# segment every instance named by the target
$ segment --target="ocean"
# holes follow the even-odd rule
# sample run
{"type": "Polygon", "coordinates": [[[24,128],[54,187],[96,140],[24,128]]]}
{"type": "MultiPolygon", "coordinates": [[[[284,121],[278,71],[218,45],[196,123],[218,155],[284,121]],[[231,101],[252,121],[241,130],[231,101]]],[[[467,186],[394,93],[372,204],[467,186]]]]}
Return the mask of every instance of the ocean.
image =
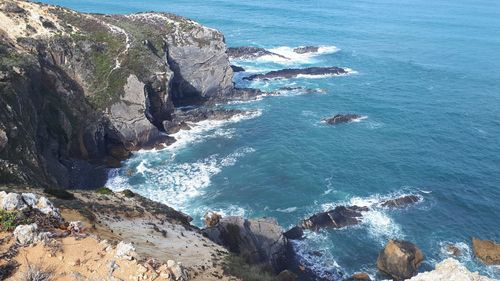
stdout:
{"type": "Polygon", "coordinates": [[[299,253],[319,271],[335,271],[348,274],[362,270],[376,277],[375,263],[378,253],[389,238],[407,239],[417,244],[426,256],[421,270],[428,270],[448,256],[445,249],[449,243],[458,245],[464,253],[457,259],[471,270],[500,279],[500,267],[485,266],[473,257],[470,237],[500,241],[500,2],[492,0],[356,0],[352,1],[324,0],[268,0],[240,1],[218,0],[120,0],[44,0],[85,12],[126,13],[146,11],[166,11],[189,17],[224,32],[228,46],[258,46],[292,57],[288,60],[270,57],[232,62],[245,68],[248,73],[236,75],[235,81],[238,86],[273,90],[283,87],[302,87],[316,91],[295,90],[249,102],[232,104],[227,107],[254,110],[251,115],[237,116],[228,121],[204,121],[190,131],[182,131],[175,136],[180,141],[163,151],[139,151],[119,169],[112,172],[107,185],[114,189],[130,189],[152,199],[166,203],[192,216],[195,224],[202,226],[202,215],[208,210],[248,217],[272,216],[287,229],[310,215],[343,204],[374,205],[384,199],[404,194],[415,194],[424,199],[421,203],[404,209],[392,210],[376,207],[366,214],[361,224],[343,229],[307,233],[307,239],[294,245],[299,253]],[[309,66],[337,66],[352,69],[347,76],[304,76],[292,79],[250,82],[240,79],[244,75],[286,68],[309,66]],[[354,113],[364,116],[357,122],[328,126],[321,120],[339,113],[354,113]],[[306,45],[321,46],[319,54],[298,55],[292,52],[292,48],[306,45]]]}

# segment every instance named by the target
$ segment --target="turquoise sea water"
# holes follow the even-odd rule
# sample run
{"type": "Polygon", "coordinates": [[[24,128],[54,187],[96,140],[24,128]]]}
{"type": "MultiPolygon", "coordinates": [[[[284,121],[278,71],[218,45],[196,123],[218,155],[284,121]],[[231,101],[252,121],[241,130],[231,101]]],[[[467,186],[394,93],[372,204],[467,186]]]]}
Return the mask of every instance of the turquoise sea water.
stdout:
{"type": "Polygon", "coordinates": [[[141,1],[47,0],[43,2],[64,5],[84,12],[123,13],[146,11],[167,11],[190,17],[206,25],[223,31],[229,46],[253,45],[287,53],[291,47],[306,45],[325,46],[324,52],[316,56],[295,56],[293,60],[285,62],[276,59],[234,62],[254,72],[290,67],[335,66],[352,68],[353,74],[336,77],[308,77],[270,82],[244,83],[236,76],[237,84],[270,90],[283,86],[301,86],[313,89],[322,89],[322,93],[304,94],[299,91],[248,103],[231,105],[239,108],[254,109],[259,113],[225,123],[205,122],[192,131],[181,133],[179,143],[164,151],[138,153],[112,176],[108,185],[114,188],[129,188],[153,199],[168,203],[190,214],[199,225],[203,213],[209,209],[250,217],[273,216],[285,227],[290,227],[309,215],[339,204],[374,204],[382,198],[403,194],[416,194],[423,197],[422,204],[402,210],[375,209],[367,214],[359,226],[311,234],[296,248],[320,270],[335,267],[347,274],[363,270],[375,276],[375,262],[378,252],[389,238],[405,238],[421,246],[426,258],[422,271],[447,257],[446,243],[458,243],[465,253],[458,259],[469,268],[500,279],[500,268],[484,266],[473,258],[469,244],[472,236],[500,241],[500,2],[492,0],[419,0],[407,1],[385,0],[342,1],[326,0],[297,1],[275,0],[236,1],[222,0],[161,0],[141,1]],[[324,125],[320,120],[338,113],[356,113],[367,117],[359,122],[333,126],[324,125]],[[308,255],[310,251],[319,251],[322,256],[308,255]]]}

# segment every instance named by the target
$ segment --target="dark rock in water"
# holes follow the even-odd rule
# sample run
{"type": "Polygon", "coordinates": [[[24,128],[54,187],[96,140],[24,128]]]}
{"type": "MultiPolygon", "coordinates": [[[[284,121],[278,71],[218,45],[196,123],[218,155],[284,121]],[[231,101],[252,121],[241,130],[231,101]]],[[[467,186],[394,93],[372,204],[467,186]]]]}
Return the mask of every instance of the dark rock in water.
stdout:
{"type": "Polygon", "coordinates": [[[290,59],[281,55],[274,53],[263,48],[255,47],[231,47],[227,49],[227,53],[230,58],[239,59],[253,59],[268,55],[275,56],[285,59],[290,59]]]}
{"type": "Polygon", "coordinates": [[[303,228],[315,230],[326,227],[339,228],[345,227],[350,225],[354,225],[359,223],[362,216],[362,212],[370,210],[366,207],[352,206],[338,206],[334,209],[329,211],[316,214],[305,220],[300,224],[303,228]]]}
{"type": "Polygon", "coordinates": [[[360,115],[354,114],[338,114],[330,118],[328,118],[324,120],[325,122],[332,125],[342,123],[350,122],[357,119],[361,117],[360,115]]]}
{"type": "Polygon", "coordinates": [[[231,67],[234,73],[235,72],[244,72],[245,70],[244,68],[236,65],[231,65],[231,67]]]}
{"type": "Polygon", "coordinates": [[[241,217],[229,216],[220,219],[218,223],[214,226],[203,229],[202,232],[211,240],[229,249],[229,250],[246,258],[247,262],[254,264],[266,264],[275,270],[275,272],[280,272],[286,268],[287,262],[287,239],[283,234],[283,230],[275,220],[266,218],[248,220],[241,217]]]}
{"type": "Polygon", "coordinates": [[[347,71],[345,69],[337,67],[308,67],[310,68],[296,69],[285,69],[274,71],[269,72],[264,74],[257,74],[242,78],[245,80],[255,80],[260,79],[264,80],[269,79],[285,79],[292,78],[296,77],[300,75],[327,75],[332,74],[334,75],[347,74],[347,71]]]}
{"type": "Polygon", "coordinates": [[[368,274],[364,273],[355,273],[350,277],[346,279],[343,280],[345,281],[371,281],[371,279],[368,274]]]}
{"type": "Polygon", "coordinates": [[[473,250],[476,257],[480,259],[484,263],[488,265],[496,265],[500,264],[500,244],[494,241],[486,240],[481,240],[473,237],[472,242],[473,250]]]}
{"type": "Polygon", "coordinates": [[[454,256],[458,256],[457,257],[462,255],[462,252],[460,248],[455,245],[451,244],[448,244],[446,248],[447,253],[454,256]]]}
{"type": "Polygon", "coordinates": [[[181,130],[190,130],[191,128],[188,124],[182,121],[180,122],[172,122],[166,121],[168,122],[164,122],[164,125],[166,133],[170,134],[174,134],[180,131],[181,130]]]}
{"type": "Polygon", "coordinates": [[[284,233],[284,234],[287,239],[294,240],[298,240],[303,239],[303,230],[301,227],[297,226],[296,226],[292,228],[284,233]]]}
{"type": "Polygon", "coordinates": [[[417,271],[417,268],[424,259],[422,252],[416,245],[410,242],[402,240],[390,240],[385,247],[380,253],[377,260],[377,268],[381,271],[389,275],[396,280],[408,279],[415,275],[417,271]]]}
{"type": "Polygon", "coordinates": [[[420,201],[420,197],[413,195],[409,195],[405,196],[394,199],[387,200],[382,203],[381,206],[386,207],[402,208],[405,207],[410,204],[419,202],[420,201]]]}
{"type": "Polygon", "coordinates": [[[306,47],[302,47],[294,48],[293,50],[294,52],[299,54],[310,53],[314,53],[318,52],[319,48],[320,47],[314,46],[304,46],[306,47]]]}

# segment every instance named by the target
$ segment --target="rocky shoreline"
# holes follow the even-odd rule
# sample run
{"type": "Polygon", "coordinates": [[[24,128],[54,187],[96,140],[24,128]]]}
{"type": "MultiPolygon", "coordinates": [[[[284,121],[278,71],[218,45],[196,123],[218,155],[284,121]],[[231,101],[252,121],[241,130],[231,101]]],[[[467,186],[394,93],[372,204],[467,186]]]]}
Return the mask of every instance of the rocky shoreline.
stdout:
{"type": "MultiPolygon", "coordinates": [[[[293,240],[307,239],[303,232],[318,231],[324,228],[341,228],[358,224],[365,213],[374,208],[406,208],[422,200],[418,196],[412,195],[388,199],[375,206],[339,206],[306,218],[287,231],[271,218],[252,219],[208,213],[205,219],[206,227],[201,229],[190,224],[190,217],[165,205],[152,201],[130,191],[115,192],[103,187],[109,168],[117,167],[136,150],[166,147],[176,141],[172,135],[182,130],[189,130],[199,122],[206,120],[225,120],[252,112],[217,107],[227,102],[255,99],[266,94],[254,89],[235,88],[232,73],[245,70],[230,64],[230,59],[254,59],[266,56],[286,57],[261,48],[251,47],[227,48],[222,34],[188,19],[165,13],[142,13],[127,15],[108,15],[80,13],[61,7],[18,0],[7,0],[0,4],[0,188],[0,279],[18,280],[36,269],[59,280],[281,280],[372,280],[367,274],[320,276],[300,260],[292,244],[293,240]]],[[[461,278],[489,279],[469,272],[452,261],[446,260],[436,266],[436,272],[416,274],[425,255],[410,241],[390,240],[375,262],[385,278],[427,280],[452,272],[461,278]]],[[[347,69],[336,67],[313,67],[302,69],[286,69],[247,76],[245,80],[293,78],[303,75],[341,75],[349,73],[347,69]]],[[[473,239],[474,254],[487,264],[500,264],[500,246],[496,242],[473,239]]],[[[325,119],[328,124],[347,123],[362,117],[353,113],[325,119]]],[[[306,46],[293,49],[296,54],[317,53],[320,47],[306,46]]],[[[304,89],[282,88],[271,94],[304,89]]]]}

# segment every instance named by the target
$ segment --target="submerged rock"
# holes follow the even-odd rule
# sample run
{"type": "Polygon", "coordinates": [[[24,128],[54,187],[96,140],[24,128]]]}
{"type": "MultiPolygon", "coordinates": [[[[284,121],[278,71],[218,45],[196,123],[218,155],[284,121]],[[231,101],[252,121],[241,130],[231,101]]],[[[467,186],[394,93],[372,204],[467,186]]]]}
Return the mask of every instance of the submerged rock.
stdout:
{"type": "Polygon", "coordinates": [[[314,53],[318,52],[319,48],[320,47],[314,46],[305,46],[303,47],[298,47],[293,49],[294,52],[299,54],[310,53],[314,53]]]}
{"type": "Polygon", "coordinates": [[[266,264],[271,267],[277,272],[284,270],[287,262],[287,240],[280,225],[273,219],[268,218],[254,219],[250,220],[235,216],[221,218],[217,225],[203,229],[203,233],[210,239],[220,245],[224,246],[233,252],[246,258],[247,262],[254,264],[266,264]]]}
{"type": "Polygon", "coordinates": [[[256,80],[261,79],[259,80],[276,79],[285,79],[298,77],[300,75],[310,75],[314,76],[327,75],[339,75],[349,73],[345,69],[338,67],[308,67],[310,68],[296,69],[284,69],[275,71],[271,71],[267,73],[263,74],[257,74],[242,78],[245,80],[256,80]]]}
{"type": "Polygon", "coordinates": [[[366,273],[355,273],[350,277],[344,280],[345,281],[371,281],[371,280],[370,276],[366,273]]]}
{"type": "Polygon", "coordinates": [[[490,265],[496,265],[500,264],[500,244],[494,241],[486,240],[481,240],[473,237],[472,242],[473,250],[476,257],[477,257],[484,263],[490,265]]]}
{"type": "Polygon", "coordinates": [[[285,59],[289,59],[281,55],[274,53],[263,48],[243,46],[244,47],[231,47],[227,49],[227,53],[230,58],[237,59],[253,59],[268,55],[272,56],[276,56],[285,59]]]}
{"type": "Polygon", "coordinates": [[[362,212],[370,211],[368,207],[350,206],[338,206],[334,209],[329,211],[316,214],[305,220],[300,224],[303,228],[315,230],[326,227],[339,228],[345,227],[350,225],[354,225],[359,223],[362,216],[362,212]]]}
{"type": "Polygon", "coordinates": [[[396,280],[408,279],[415,275],[418,267],[423,260],[424,257],[420,249],[414,244],[410,242],[402,240],[390,240],[379,254],[377,261],[377,268],[381,271],[389,275],[396,280]]]}
{"type": "Polygon", "coordinates": [[[407,206],[407,205],[419,202],[421,200],[419,196],[413,195],[407,195],[394,199],[390,199],[385,201],[380,205],[384,207],[402,208],[407,206]]]}
{"type": "Polygon", "coordinates": [[[336,125],[334,124],[345,123],[350,122],[355,120],[361,118],[361,116],[356,114],[338,114],[334,116],[326,119],[324,120],[327,124],[336,125]]]}
{"type": "Polygon", "coordinates": [[[479,275],[477,272],[471,272],[464,266],[458,261],[452,258],[448,258],[441,262],[436,265],[434,270],[427,272],[420,273],[406,281],[447,281],[451,280],[456,281],[494,281],[494,279],[479,275]]]}
{"type": "Polygon", "coordinates": [[[236,65],[231,65],[231,67],[234,73],[235,72],[244,72],[245,70],[244,68],[236,65]]]}

